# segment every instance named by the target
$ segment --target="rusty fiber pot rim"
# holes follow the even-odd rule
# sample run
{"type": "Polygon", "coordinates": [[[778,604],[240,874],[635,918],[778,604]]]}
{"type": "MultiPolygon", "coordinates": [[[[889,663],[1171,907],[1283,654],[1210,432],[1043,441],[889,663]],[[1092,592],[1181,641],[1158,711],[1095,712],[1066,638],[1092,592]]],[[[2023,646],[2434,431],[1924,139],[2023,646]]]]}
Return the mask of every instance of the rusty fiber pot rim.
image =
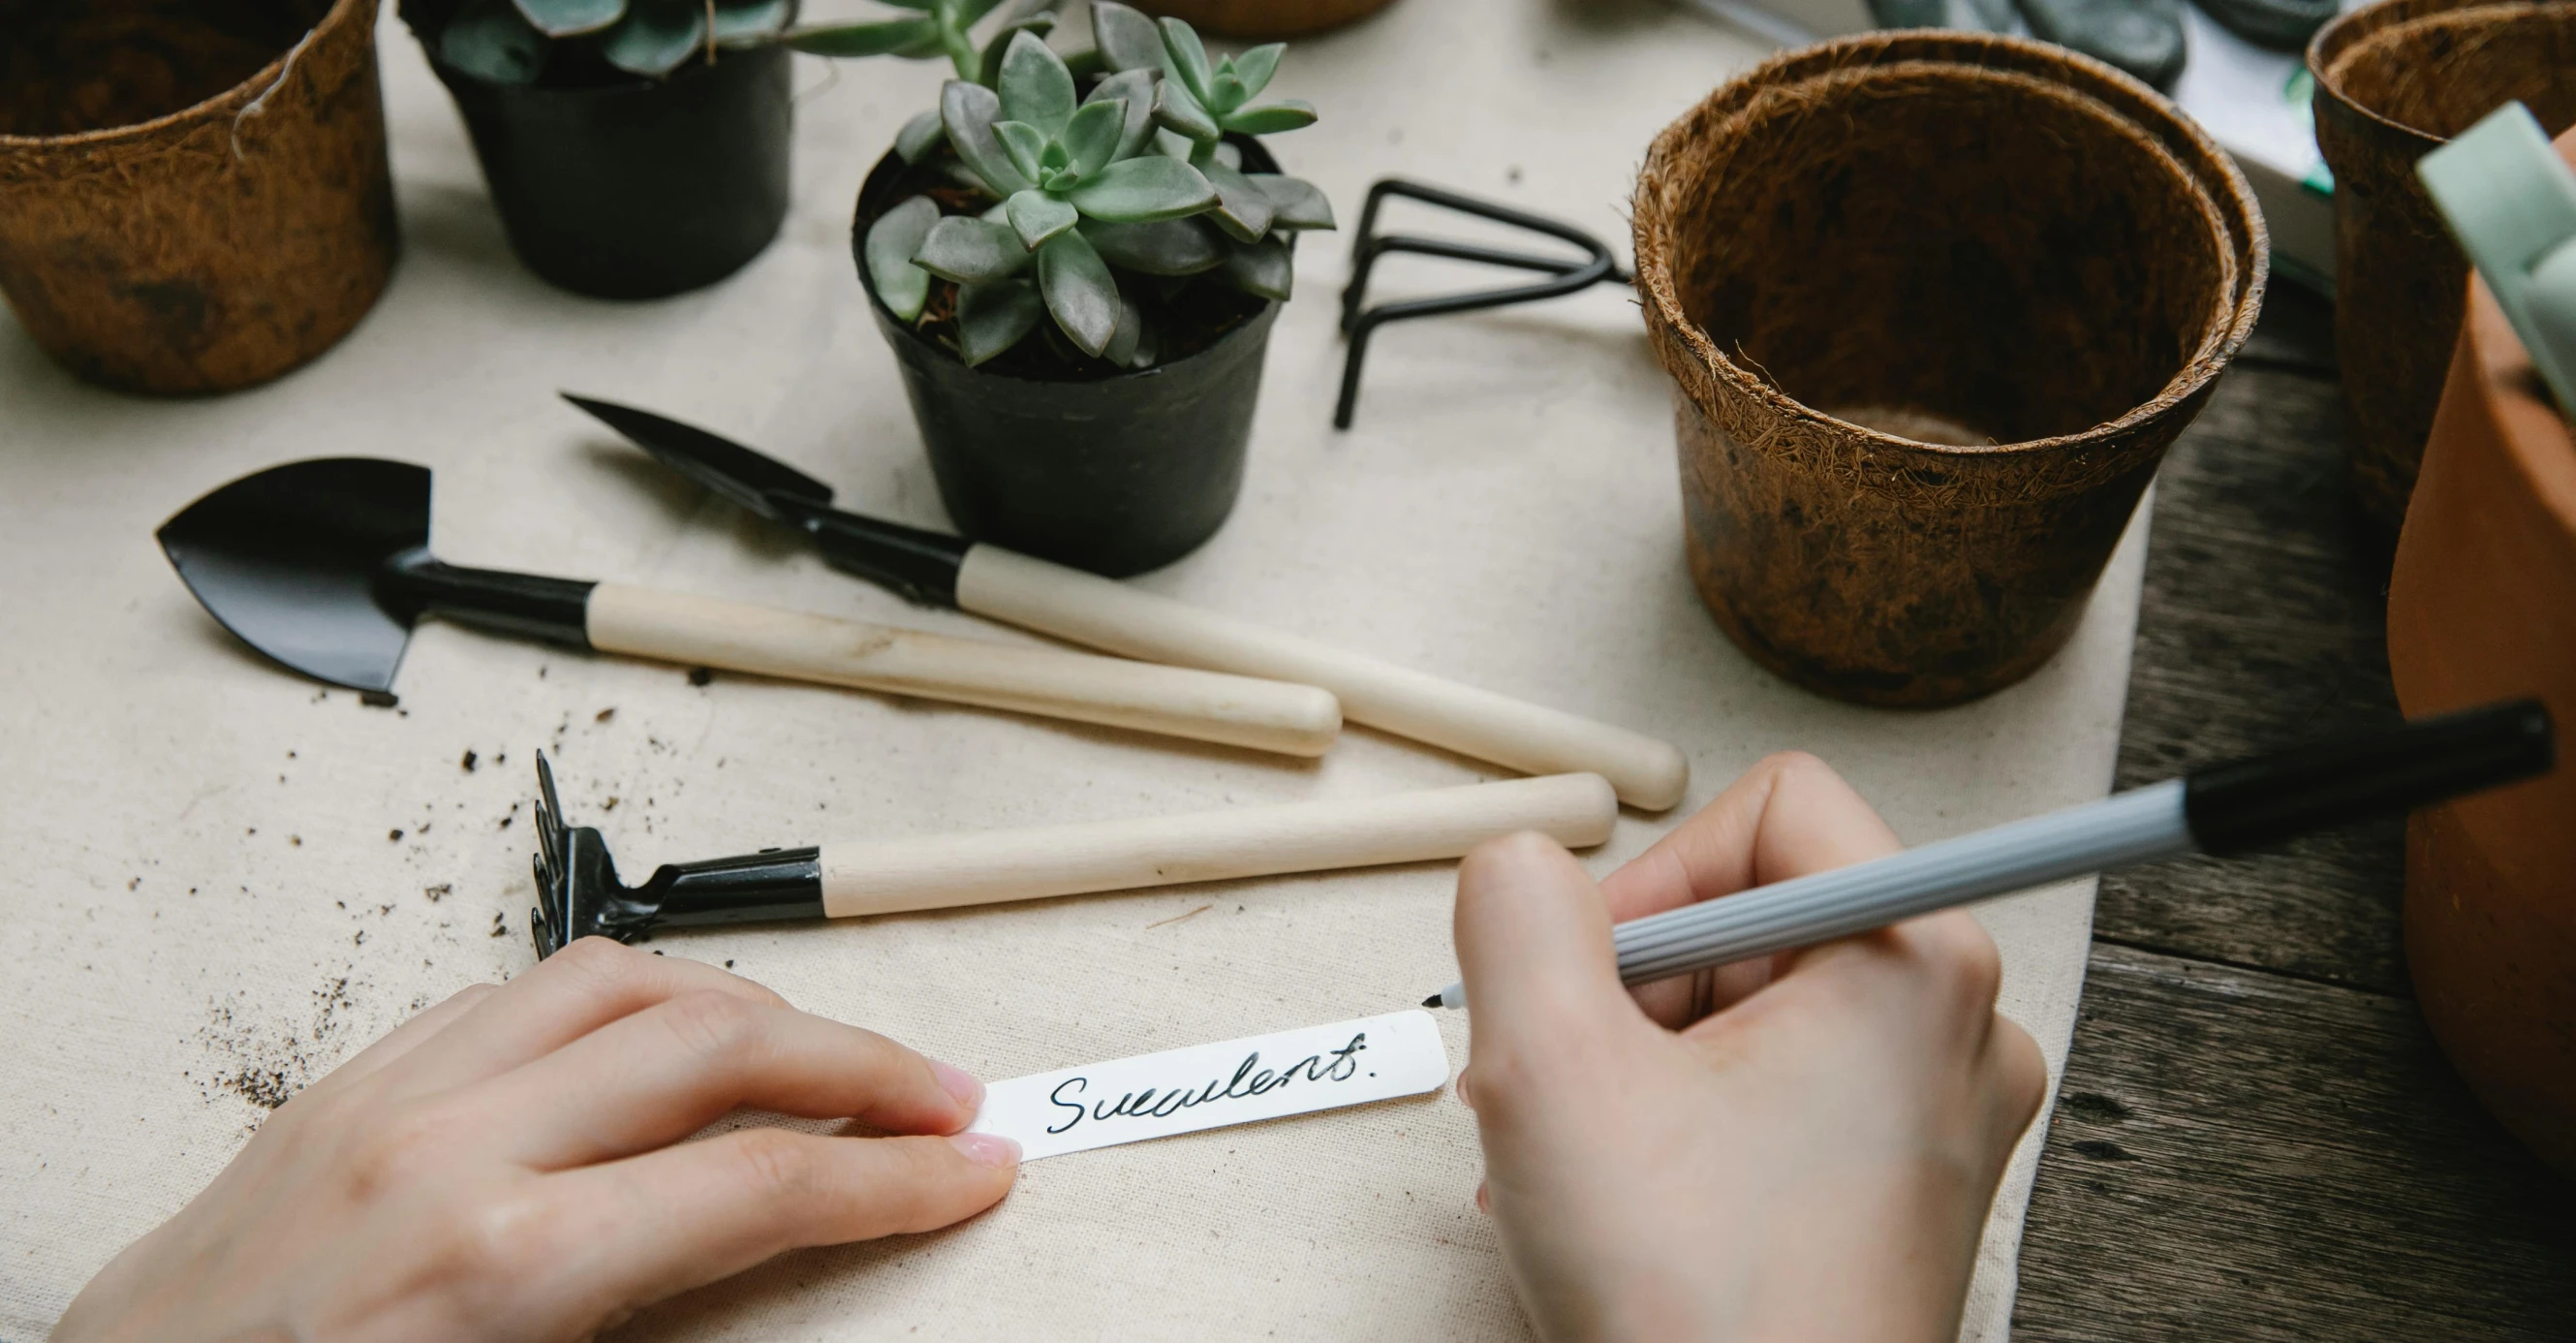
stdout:
{"type": "Polygon", "coordinates": [[[2523,15],[2576,15],[2576,5],[2562,0],[2383,0],[2363,8],[2344,12],[2318,29],[2305,50],[2304,62],[2315,90],[2342,109],[2414,143],[2420,153],[2449,142],[2447,137],[2434,135],[2384,115],[2347,95],[2330,76],[2333,63],[2359,44],[2419,22],[2480,11],[2493,11],[2523,15]]]}
{"type": "MultiPolygon", "coordinates": [[[[2013,36],[1930,30],[1895,30],[1842,37],[1774,56],[1720,89],[1701,108],[1733,95],[1740,105],[1759,89],[1788,89],[1829,79],[1855,83],[1875,73],[1901,73],[1938,65],[1968,80],[1989,81],[2034,92],[2131,132],[2171,171],[2211,226],[2224,300],[2214,306],[2196,349],[2157,394],[2115,418],[2072,433],[2006,443],[1958,445],[1921,442],[1837,418],[1799,400],[1730,360],[1683,310],[1661,249],[1639,255],[1638,276],[1644,296],[1714,375],[1786,417],[1828,425],[1875,449],[1945,458],[2017,455],[2091,447],[2168,414],[2203,391],[2227,366],[2253,330],[2268,279],[2269,239],[2250,187],[2233,161],[2205,131],[2147,85],[2099,61],[2050,44],[2013,36]],[[2146,125],[2082,85],[2037,71],[2069,69],[2107,84],[2158,121],[2146,125]],[[1993,52],[2007,61],[1989,64],[1945,53],[1993,52]],[[2175,152],[2177,143],[2193,150],[2199,171],[2175,152]],[[2243,222],[2242,237],[2230,223],[2243,222]]],[[[1654,173],[1668,143],[1701,109],[1695,109],[1660,132],[1648,151],[1646,173],[1654,173]]],[[[1736,123],[1750,110],[1742,105],[1728,109],[1720,126],[1736,123]]]]}
{"type": "Polygon", "coordinates": [[[245,106],[274,91],[283,80],[287,64],[302,50],[325,37],[327,30],[350,23],[354,12],[362,8],[373,11],[378,0],[335,0],[330,9],[287,50],[236,85],[190,106],[141,122],[56,136],[22,136],[0,132],[0,149],[41,149],[51,151],[72,148],[104,147],[128,139],[141,139],[190,121],[201,120],[236,103],[245,106]]]}

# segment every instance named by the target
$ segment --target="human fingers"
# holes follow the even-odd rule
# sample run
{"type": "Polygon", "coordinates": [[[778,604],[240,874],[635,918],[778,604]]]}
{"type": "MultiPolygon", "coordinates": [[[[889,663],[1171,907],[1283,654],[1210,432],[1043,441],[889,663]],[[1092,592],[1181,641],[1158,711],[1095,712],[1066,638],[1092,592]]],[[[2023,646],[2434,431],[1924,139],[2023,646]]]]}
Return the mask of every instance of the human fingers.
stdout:
{"type": "Polygon", "coordinates": [[[417,1013],[305,1090],[308,1095],[341,1090],[401,1059],[464,1016],[499,987],[478,982],[417,1013]]]}
{"type": "Polygon", "coordinates": [[[885,1036],[789,1008],[699,989],[618,1019],[548,1055],[459,1093],[450,1102],[464,1112],[493,1117],[500,1155],[540,1169],[555,1169],[623,1157],[685,1137],[739,1106],[816,1118],[853,1118],[880,1130],[908,1134],[948,1134],[970,1124],[982,1097],[982,1085],[964,1071],[931,1061],[885,1036]]]}
{"type": "Polygon", "coordinates": [[[1479,1074],[1520,1071],[1581,1042],[1636,1021],[1635,1010],[1617,979],[1608,916],[1595,884],[1564,848],[1543,836],[1525,832],[1488,841],[1470,852],[1461,863],[1453,933],[1473,1021],[1471,1066],[1479,1074]]]}
{"type": "Polygon", "coordinates": [[[996,1135],[876,1138],[827,1137],[762,1126],[542,1178],[548,1210],[533,1237],[554,1249],[544,1300],[523,1303],[524,1313],[597,1327],[654,1301],[733,1274],[786,1250],[933,1230],[969,1218],[1003,1198],[1016,1176],[1019,1146],[996,1135]]]}
{"type": "Polygon", "coordinates": [[[506,984],[489,1001],[489,1011],[474,1012],[418,1049],[403,1078],[405,1094],[427,1094],[491,1077],[541,1057],[617,1019],[690,991],[712,991],[781,1007],[786,1001],[766,987],[701,962],[649,954],[598,936],[570,944],[506,984]]]}

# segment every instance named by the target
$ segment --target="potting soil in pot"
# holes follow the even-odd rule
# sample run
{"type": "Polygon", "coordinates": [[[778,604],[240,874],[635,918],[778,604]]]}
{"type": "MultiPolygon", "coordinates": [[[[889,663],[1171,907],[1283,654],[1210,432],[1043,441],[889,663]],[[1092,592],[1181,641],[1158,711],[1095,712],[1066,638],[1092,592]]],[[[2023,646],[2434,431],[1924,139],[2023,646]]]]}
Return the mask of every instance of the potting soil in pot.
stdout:
{"type": "Polygon", "coordinates": [[[60,136],[142,123],[186,108],[231,89],[295,46],[329,8],[324,0],[91,0],[69,5],[41,0],[0,0],[0,134],[33,137],[60,136]]]}

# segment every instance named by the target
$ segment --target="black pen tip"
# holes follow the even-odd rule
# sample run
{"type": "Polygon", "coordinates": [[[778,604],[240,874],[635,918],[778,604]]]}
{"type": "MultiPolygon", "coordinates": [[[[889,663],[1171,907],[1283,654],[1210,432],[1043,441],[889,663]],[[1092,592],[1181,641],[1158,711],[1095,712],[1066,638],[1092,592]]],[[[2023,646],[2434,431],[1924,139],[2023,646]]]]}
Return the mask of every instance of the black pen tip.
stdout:
{"type": "Polygon", "coordinates": [[[1442,993],[1434,993],[1423,1000],[1421,1006],[1425,1008],[1436,1008],[1444,1006],[1442,993]]]}

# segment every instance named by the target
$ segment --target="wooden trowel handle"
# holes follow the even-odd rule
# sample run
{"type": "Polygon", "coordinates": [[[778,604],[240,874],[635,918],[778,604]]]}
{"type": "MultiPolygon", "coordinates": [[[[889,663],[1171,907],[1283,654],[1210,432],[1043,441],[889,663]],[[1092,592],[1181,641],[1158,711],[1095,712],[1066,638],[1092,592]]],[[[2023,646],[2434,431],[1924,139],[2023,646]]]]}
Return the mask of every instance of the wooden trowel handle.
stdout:
{"type": "Polygon", "coordinates": [[[1321,800],[1194,814],[830,845],[819,851],[824,912],[833,917],[881,914],[1218,880],[1452,858],[1495,836],[1533,829],[1574,848],[1598,844],[1610,835],[1619,806],[1608,783],[1594,774],[1570,774],[1378,796],[1321,800]]]}
{"type": "Polygon", "coordinates": [[[978,544],[967,553],[956,582],[957,604],[969,611],[1121,655],[1321,686],[1338,696],[1347,719],[1535,775],[1585,770],[1606,777],[1622,801],[1647,810],[1662,811],[1680,802],[1688,781],[1688,761],[1674,745],[1638,733],[1374,659],[997,547],[978,544]]]}
{"type": "Polygon", "coordinates": [[[597,649],[664,661],[969,704],[1302,756],[1321,756],[1338,734],[1341,713],[1334,695],[1314,687],[1059,650],[979,641],[621,584],[599,583],[590,592],[586,613],[587,640],[597,649]]]}

